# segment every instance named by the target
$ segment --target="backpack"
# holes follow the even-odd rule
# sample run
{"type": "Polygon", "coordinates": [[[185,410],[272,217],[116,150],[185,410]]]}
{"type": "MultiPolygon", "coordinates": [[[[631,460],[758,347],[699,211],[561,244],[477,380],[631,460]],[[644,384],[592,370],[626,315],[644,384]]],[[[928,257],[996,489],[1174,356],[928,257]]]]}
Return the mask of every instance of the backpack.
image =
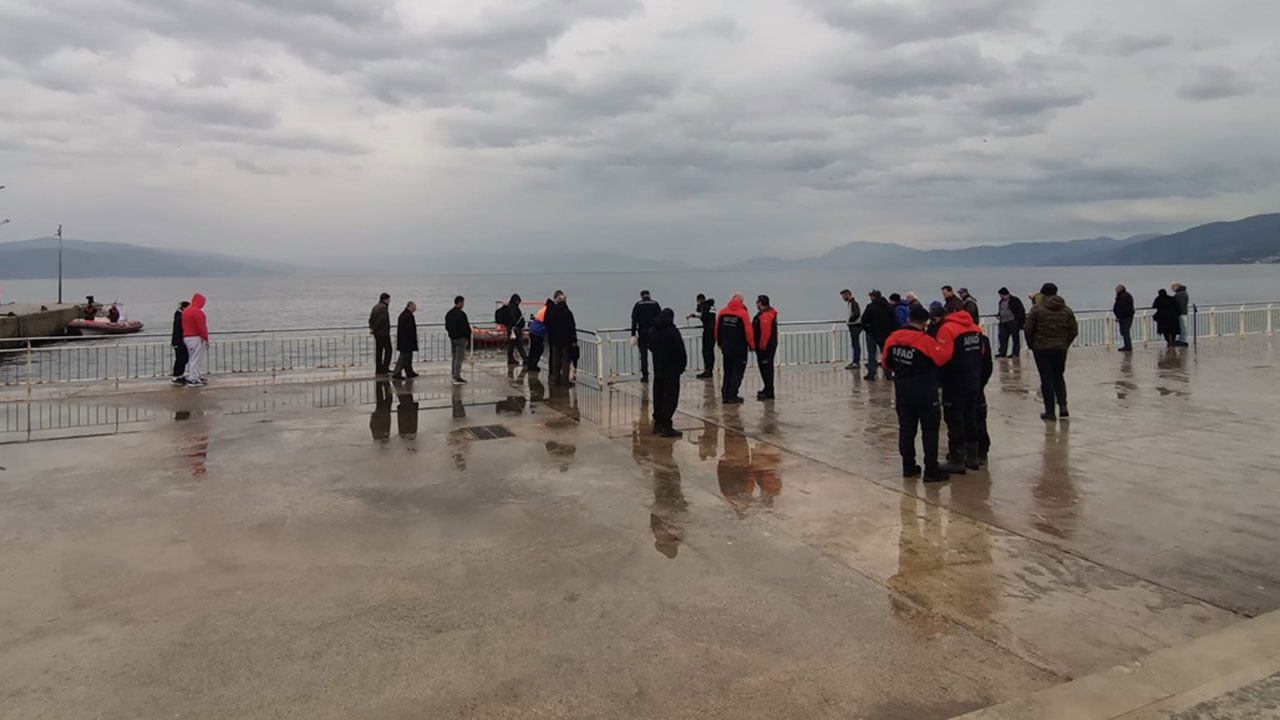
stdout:
{"type": "Polygon", "coordinates": [[[494,319],[495,324],[504,325],[506,324],[506,315],[507,305],[501,305],[495,310],[494,319]]]}

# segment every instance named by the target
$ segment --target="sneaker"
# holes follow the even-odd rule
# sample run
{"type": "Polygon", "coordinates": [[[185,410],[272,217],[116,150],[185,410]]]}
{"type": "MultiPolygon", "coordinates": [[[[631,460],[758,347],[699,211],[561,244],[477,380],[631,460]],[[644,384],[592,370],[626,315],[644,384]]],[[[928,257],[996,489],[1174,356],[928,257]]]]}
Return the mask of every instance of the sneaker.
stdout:
{"type": "MultiPolygon", "coordinates": [[[[964,464],[953,460],[949,460],[939,466],[939,472],[943,474],[949,474],[964,475],[967,471],[964,464]]],[[[928,481],[927,476],[926,477],[926,481],[928,481]]]]}
{"type": "Polygon", "coordinates": [[[405,374],[410,378],[415,378],[419,376],[419,373],[413,371],[409,371],[405,374]]]}
{"type": "Polygon", "coordinates": [[[1047,412],[1042,413],[1040,417],[1042,420],[1049,421],[1055,421],[1056,417],[1054,413],[1050,411],[1045,411],[1047,412]]]}
{"type": "Polygon", "coordinates": [[[171,384],[178,386],[185,385],[187,383],[184,377],[175,377],[171,379],[171,384]]]}
{"type": "Polygon", "coordinates": [[[762,391],[757,393],[757,400],[763,401],[766,400],[771,400],[775,399],[774,393],[762,391]]]}
{"type": "Polygon", "coordinates": [[[921,466],[917,464],[914,464],[909,467],[904,467],[903,476],[905,478],[912,478],[920,476],[922,472],[921,466]]]}
{"type": "Polygon", "coordinates": [[[1004,353],[998,353],[993,356],[996,358],[1004,358],[1008,357],[1008,355],[1004,353]]]}
{"type": "Polygon", "coordinates": [[[874,380],[877,378],[876,377],[875,373],[868,373],[863,376],[864,381],[865,380],[874,380]]]}
{"type": "Polygon", "coordinates": [[[739,397],[733,397],[731,398],[723,399],[721,404],[740,404],[745,402],[743,398],[739,397]]]}
{"type": "Polygon", "coordinates": [[[709,372],[704,372],[694,376],[698,379],[708,379],[713,377],[713,373],[709,372]]]}
{"type": "Polygon", "coordinates": [[[397,374],[393,374],[391,377],[392,380],[401,381],[405,379],[403,375],[397,374]]]}
{"type": "Polygon", "coordinates": [[[466,384],[466,380],[462,378],[453,378],[452,384],[457,385],[466,384]]]}
{"type": "Polygon", "coordinates": [[[855,370],[859,368],[859,362],[852,362],[844,367],[847,370],[855,370]]]}
{"type": "Polygon", "coordinates": [[[1134,348],[1130,347],[1122,347],[1117,350],[1120,352],[1132,352],[1134,348]]]}
{"type": "Polygon", "coordinates": [[[948,482],[950,473],[941,467],[933,472],[926,472],[923,477],[923,482],[927,483],[942,482],[948,482]]]}
{"type": "Polygon", "coordinates": [[[683,436],[682,432],[674,429],[673,427],[668,427],[661,430],[660,436],[664,438],[678,438],[683,436]]]}

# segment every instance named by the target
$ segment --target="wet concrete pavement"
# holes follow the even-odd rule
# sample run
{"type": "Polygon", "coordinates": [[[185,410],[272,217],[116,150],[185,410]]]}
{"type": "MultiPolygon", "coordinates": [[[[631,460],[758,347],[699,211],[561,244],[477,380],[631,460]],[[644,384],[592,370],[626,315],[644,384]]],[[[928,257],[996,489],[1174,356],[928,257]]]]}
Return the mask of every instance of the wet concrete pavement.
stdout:
{"type": "Polygon", "coordinates": [[[989,391],[994,444],[990,469],[928,489],[899,477],[890,385],[827,369],[783,369],[777,402],[721,408],[707,382],[684,383],[677,442],[650,435],[646,388],[551,390],[533,378],[492,372],[457,390],[442,376],[423,376],[409,388],[367,381],[135,393],[0,405],[0,715],[22,717],[234,716],[239,717],[805,717],[944,718],[1004,701],[1210,634],[1275,607],[1280,574],[1272,420],[1277,388],[1272,346],[1254,339],[1166,355],[1080,352],[1068,366],[1073,420],[1048,426],[1038,419],[1033,363],[1001,365],[989,391]]]}

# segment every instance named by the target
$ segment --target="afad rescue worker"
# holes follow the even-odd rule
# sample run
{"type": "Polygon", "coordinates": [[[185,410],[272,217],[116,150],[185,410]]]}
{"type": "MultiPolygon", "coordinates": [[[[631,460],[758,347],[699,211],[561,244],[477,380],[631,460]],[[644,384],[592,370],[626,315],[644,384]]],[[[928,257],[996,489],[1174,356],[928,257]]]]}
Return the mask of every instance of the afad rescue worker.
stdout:
{"type": "Polygon", "coordinates": [[[758,312],[752,322],[753,333],[757,339],[756,348],[758,366],[763,383],[763,388],[757,395],[757,400],[771,400],[775,398],[774,387],[775,367],[774,363],[778,342],[777,311],[770,306],[770,298],[766,295],[759,295],[757,301],[758,312]]]}
{"type": "Polygon", "coordinates": [[[697,379],[705,379],[713,377],[715,362],[715,336],[716,320],[715,301],[700,293],[697,297],[696,312],[686,316],[686,320],[695,318],[699,319],[702,325],[702,352],[704,368],[703,372],[697,375],[697,379]]]}
{"type": "Polygon", "coordinates": [[[715,332],[715,339],[721,350],[724,364],[722,390],[722,404],[736,404],[744,402],[739,393],[749,355],[756,347],[753,326],[741,293],[735,293],[729,302],[718,314],[715,332]]]}
{"type": "Polygon", "coordinates": [[[648,290],[641,290],[641,298],[633,307],[631,318],[631,332],[634,344],[638,346],[641,364],[641,383],[649,383],[649,365],[650,335],[655,322],[662,310],[661,306],[652,299],[648,290]]]}
{"type": "Polygon", "coordinates": [[[989,355],[989,350],[984,350],[983,334],[967,310],[961,309],[946,315],[940,327],[937,338],[939,343],[950,348],[951,359],[941,368],[943,410],[948,429],[948,463],[942,467],[950,472],[964,474],[966,469],[979,469],[979,428],[978,421],[981,399],[984,353],[989,355]]]}
{"type": "Polygon", "coordinates": [[[979,395],[978,432],[979,436],[978,459],[980,465],[987,465],[991,443],[987,424],[988,408],[985,393],[985,389],[993,373],[994,364],[992,350],[989,337],[984,334],[981,337],[983,346],[981,387],[979,395]]]}
{"type": "Polygon", "coordinates": [[[903,458],[903,477],[917,477],[923,469],[916,463],[915,438],[918,426],[921,431],[924,459],[923,482],[942,482],[949,479],[949,474],[938,465],[940,414],[938,397],[939,369],[951,359],[952,345],[940,343],[925,332],[930,315],[922,306],[909,310],[908,325],[893,332],[885,343],[882,361],[884,368],[892,372],[895,379],[896,408],[899,420],[899,450],[903,458]]]}

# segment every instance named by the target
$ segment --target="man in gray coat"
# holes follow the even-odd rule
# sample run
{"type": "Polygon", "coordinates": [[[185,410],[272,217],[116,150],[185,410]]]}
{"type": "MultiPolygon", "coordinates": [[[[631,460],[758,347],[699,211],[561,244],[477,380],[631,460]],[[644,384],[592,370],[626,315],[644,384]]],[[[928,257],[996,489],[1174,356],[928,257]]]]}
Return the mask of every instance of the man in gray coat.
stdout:
{"type": "Polygon", "coordinates": [[[1174,293],[1174,298],[1178,305],[1180,332],[1174,346],[1188,347],[1189,326],[1189,311],[1191,306],[1187,286],[1179,282],[1175,282],[1170,286],[1174,293]]]}

